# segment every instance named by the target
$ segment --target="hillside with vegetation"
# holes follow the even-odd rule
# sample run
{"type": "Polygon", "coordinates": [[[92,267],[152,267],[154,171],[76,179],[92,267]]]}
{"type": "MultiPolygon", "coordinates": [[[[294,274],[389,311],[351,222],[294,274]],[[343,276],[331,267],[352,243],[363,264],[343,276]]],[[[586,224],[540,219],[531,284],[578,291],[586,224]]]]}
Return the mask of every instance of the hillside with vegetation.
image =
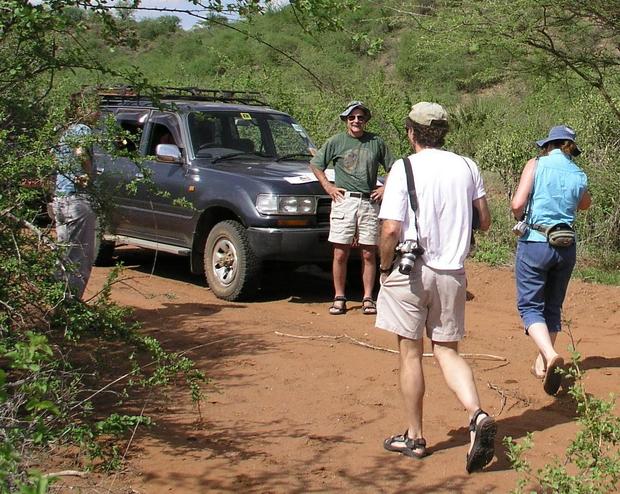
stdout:
{"type": "MultiPolygon", "coordinates": [[[[618,10],[615,2],[564,0],[559,2],[474,0],[467,2],[431,0],[305,0],[265,10],[255,0],[205,1],[200,24],[185,32],[172,11],[157,19],[135,20],[135,1],[73,0],[34,2],[6,0],[0,8],[0,150],[4,160],[0,173],[0,408],[0,492],[45,492],[49,479],[26,471],[23,459],[50,444],[74,443],[89,461],[112,467],[121,459],[109,440],[149,421],[143,416],[98,413],[95,403],[103,382],[121,380],[120,401],[142,386],[161,387],[182,376],[195,402],[200,403],[198,382],[204,378],[184,356],[166,353],[155,339],[141,336],[126,310],[110,301],[110,290],[118,276],[117,270],[101,292],[85,303],[71,299],[55,275],[60,257],[51,232],[41,220],[41,204],[49,198],[49,179],[56,167],[51,153],[66,122],[63,115],[68,95],[84,85],[127,84],[151,93],[156,86],[183,86],[260,91],[272,107],[288,112],[305,126],[318,145],[342,126],[337,114],[352,99],[362,99],[374,112],[368,129],[384,136],[396,156],[408,153],[403,120],[413,102],[438,101],[451,112],[451,129],[446,147],[476,159],[484,173],[495,223],[488,234],[477,234],[476,260],[509,266],[516,246],[508,204],[524,163],[536,153],[534,141],[546,135],[550,126],[564,123],[576,129],[582,153],[577,162],[587,172],[594,206],[579,216],[579,274],[587,280],[620,284],[620,67],[618,10]],[[99,356],[120,346],[127,349],[127,369],[109,369],[102,358],[86,359],[84,348],[99,356]]],[[[111,128],[107,141],[116,138],[111,128]]]]}
{"type": "Polygon", "coordinates": [[[510,264],[514,245],[508,203],[524,163],[537,152],[533,142],[546,135],[551,126],[564,123],[576,129],[584,154],[578,160],[588,175],[596,206],[579,217],[581,275],[609,281],[618,280],[620,236],[620,208],[617,191],[620,187],[620,165],[617,158],[620,132],[618,54],[610,46],[608,54],[603,47],[619,37],[617,25],[593,22],[594,12],[576,12],[580,19],[551,6],[540,20],[544,9],[533,1],[495,7],[491,14],[475,11],[489,2],[473,2],[467,7],[454,8],[450,2],[347,2],[355,7],[343,10],[328,21],[307,15],[303,9],[280,8],[248,21],[231,21],[215,16],[198,24],[191,31],[183,31],[174,16],[136,22],[128,18],[134,36],[128,44],[112,52],[101,44],[95,48],[116,68],[137,68],[154,85],[210,87],[261,91],[272,106],[296,116],[319,145],[341,126],[336,114],[351,99],[362,99],[374,110],[369,129],[384,136],[397,156],[408,152],[402,122],[411,104],[423,100],[437,101],[447,107],[452,117],[448,148],[476,159],[486,174],[495,223],[489,235],[480,238],[477,259],[493,263],[510,264]],[[542,46],[547,39],[552,48],[542,46]]]}

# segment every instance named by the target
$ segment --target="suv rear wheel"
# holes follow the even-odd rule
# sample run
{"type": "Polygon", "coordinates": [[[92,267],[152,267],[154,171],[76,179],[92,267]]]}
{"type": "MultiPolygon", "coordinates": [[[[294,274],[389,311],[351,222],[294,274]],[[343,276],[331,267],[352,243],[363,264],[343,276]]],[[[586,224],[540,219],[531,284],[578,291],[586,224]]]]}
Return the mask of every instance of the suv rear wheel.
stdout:
{"type": "Polygon", "coordinates": [[[98,227],[95,236],[95,257],[93,262],[94,266],[110,266],[114,264],[113,259],[115,247],[115,242],[103,240],[99,231],[98,227]]]}
{"type": "Polygon", "coordinates": [[[238,221],[227,220],[216,224],[208,234],[205,245],[204,260],[205,275],[210,288],[217,297],[225,300],[234,301],[244,298],[251,294],[257,287],[260,269],[260,265],[250,246],[245,229],[238,221]]]}
{"type": "Polygon", "coordinates": [[[114,262],[113,258],[115,249],[115,243],[107,241],[101,240],[97,249],[95,258],[94,263],[95,266],[111,266],[114,262]]]}

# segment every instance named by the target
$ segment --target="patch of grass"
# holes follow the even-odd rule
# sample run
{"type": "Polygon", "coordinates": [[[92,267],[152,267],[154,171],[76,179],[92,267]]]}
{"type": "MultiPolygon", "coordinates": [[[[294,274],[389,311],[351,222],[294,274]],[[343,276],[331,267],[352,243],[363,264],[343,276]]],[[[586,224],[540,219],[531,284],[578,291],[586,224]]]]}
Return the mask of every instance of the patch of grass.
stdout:
{"type": "Polygon", "coordinates": [[[509,265],[512,263],[514,255],[514,249],[512,249],[506,244],[497,243],[491,236],[482,235],[478,234],[476,237],[476,249],[473,256],[474,260],[494,266],[504,266],[509,265]]]}
{"type": "Polygon", "coordinates": [[[616,286],[620,286],[620,270],[611,271],[595,267],[585,267],[581,268],[577,268],[574,273],[575,277],[588,282],[616,286]]]}
{"type": "MultiPolygon", "coordinates": [[[[592,249],[584,248],[582,251],[578,250],[578,262],[574,272],[574,276],[585,281],[595,283],[616,286],[620,286],[620,252],[603,249],[592,249]]],[[[578,243],[578,248],[581,247],[578,243]]]]}

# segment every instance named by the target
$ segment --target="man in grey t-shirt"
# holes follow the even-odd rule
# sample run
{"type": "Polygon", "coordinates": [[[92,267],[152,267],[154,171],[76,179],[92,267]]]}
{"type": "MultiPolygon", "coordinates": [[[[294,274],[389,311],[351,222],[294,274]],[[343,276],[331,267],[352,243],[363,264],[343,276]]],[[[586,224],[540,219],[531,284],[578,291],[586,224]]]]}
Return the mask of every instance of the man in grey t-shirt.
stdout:
{"type": "Polygon", "coordinates": [[[378,208],[383,195],[383,186],[377,186],[378,169],[381,164],[388,172],[394,160],[385,143],[379,136],[365,131],[365,127],[371,116],[370,110],[360,101],[352,101],[339,116],[346,124],[346,131],[332,136],[321,148],[310,162],[310,168],[332,200],[329,241],[334,244],[333,274],[335,294],[334,301],[330,309],[330,314],[337,315],[346,313],[345,281],[350,250],[353,245],[359,244],[362,256],[362,277],[364,289],[363,302],[363,314],[376,314],[376,308],[372,293],[376,274],[376,252],[378,240],[378,208]],[[335,183],[331,183],[324,172],[329,165],[333,166],[335,174],[335,183]]]}

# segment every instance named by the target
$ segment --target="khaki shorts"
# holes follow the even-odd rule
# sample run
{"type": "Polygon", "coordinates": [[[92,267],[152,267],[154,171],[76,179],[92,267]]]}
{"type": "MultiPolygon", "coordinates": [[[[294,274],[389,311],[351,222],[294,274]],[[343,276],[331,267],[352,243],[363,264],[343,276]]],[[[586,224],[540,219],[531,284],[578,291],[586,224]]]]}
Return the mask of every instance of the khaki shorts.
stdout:
{"type": "Polygon", "coordinates": [[[372,202],[368,199],[360,197],[350,197],[347,191],[343,200],[337,202],[333,201],[331,205],[329,242],[341,244],[352,244],[356,236],[359,244],[368,245],[378,245],[378,222],[379,204],[372,202]]]}
{"type": "Polygon", "coordinates": [[[417,260],[410,276],[403,275],[396,268],[388,277],[380,289],[377,301],[377,312],[376,327],[413,340],[422,339],[424,332],[432,341],[445,342],[461,341],[464,335],[466,288],[465,270],[453,271],[435,271],[417,260]]]}

